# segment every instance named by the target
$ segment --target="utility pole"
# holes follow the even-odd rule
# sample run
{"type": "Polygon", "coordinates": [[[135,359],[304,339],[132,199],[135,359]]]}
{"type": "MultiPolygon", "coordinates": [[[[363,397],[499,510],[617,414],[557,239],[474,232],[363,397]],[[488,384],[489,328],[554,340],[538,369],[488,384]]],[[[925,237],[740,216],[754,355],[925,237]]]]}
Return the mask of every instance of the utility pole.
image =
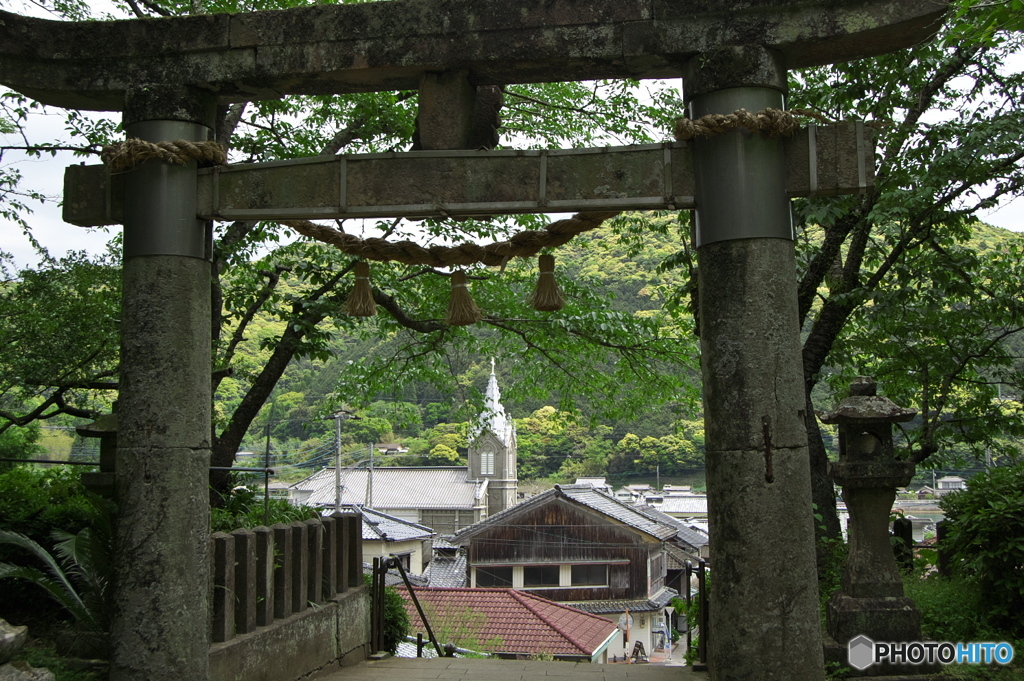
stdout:
{"type": "Polygon", "coordinates": [[[374,445],[372,442],[369,446],[369,471],[366,507],[372,509],[373,503],[373,481],[374,445]]]}
{"type": "Polygon", "coordinates": [[[341,459],[341,424],[342,418],[335,418],[336,428],[336,452],[335,475],[335,511],[340,513],[341,507],[341,481],[340,477],[341,459]]]}
{"type": "Polygon", "coordinates": [[[335,512],[340,512],[341,508],[342,489],[340,472],[341,468],[341,424],[343,420],[359,419],[360,417],[347,410],[342,409],[327,418],[335,420],[336,426],[336,451],[335,474],[335,512]]]}

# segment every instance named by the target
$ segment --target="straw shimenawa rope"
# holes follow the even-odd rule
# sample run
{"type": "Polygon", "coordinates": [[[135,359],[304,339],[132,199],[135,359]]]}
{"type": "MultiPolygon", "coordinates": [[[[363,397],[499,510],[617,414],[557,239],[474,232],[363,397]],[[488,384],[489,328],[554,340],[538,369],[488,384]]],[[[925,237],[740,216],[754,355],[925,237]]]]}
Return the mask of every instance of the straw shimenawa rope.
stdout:
{"type": "Polygon", "coordinates": [[[484,245],[468,243],[452,247],[433,246],[425,247],[410,241],[391,242],[380,238],[362,239],[307,220],[290,220],[279,223],[305,236],[332,246],[349,255],[376,261],[392,261],[410,265],[424,265],[434,267],[463,267],[479,263],[488,266],[501,266],[514,257],[532,257],[545,248],[562,246],[577,235],[600,227],[604,221],[616,216],[619,212],[585,212],[553,223],[540,230],[528,230],[517,233],[508,240],[484,245]]]}
{"type": "Polygon", "coordinates": [[[452,326],[467,326],[482,321],[483,313],[474,301],[468,288],[467,277],[464,271],[458,270],[451,275],[451,292],[444,322],[452,326]]]}
{"type": "Polygon", "coordinates": [[[135,167],[150,159],[157,159],[175,165],[184,165],[192,160],[198,160],[201,164],[224,165],[227,159],[225,148],[217,142],[211,141],[195,142],[182,139],[166,142],[151,142],[135,138],[131,138],[107,146],[102,150],[101,157],[104,163],[109,166],[110,172],[121,172],[135,167]]]}
{"type": "Polygon", "coordinates": [[[537,285],[534,292],[529,301],[533,309],[540,311],[557,311],[562,309],[565,301],[554,275],[555,264],[553,254],[541,254],[538,259],[538,267],[539,271],[537,285]]]}
{"type": "Polygon", "coordinates": [[[685,119],[677,119],[675,133],[676,141],[684,141],[700,137],[712,137],[736,128],[742,127],[765,134],[772,137],[790,136],[800,129],[804,119],[810,118],[822,123],[831,123],[828,118],[817,112],[807,109],[793,109],[786,111],[771,108],[767,108],[753,114],[743,109],[739,109],[730,114],[709,114],[695,120],[685,119]]]}
{"type": "Polygon", "coordinates": [[[368,261],[360,260],[355,263],[355,280],[353,288],[346,302],[347,314],[351,316],[364,317],[373,317],[376,313],[376,303],[374,299],[370,279],[370,267],[368,261]]]}

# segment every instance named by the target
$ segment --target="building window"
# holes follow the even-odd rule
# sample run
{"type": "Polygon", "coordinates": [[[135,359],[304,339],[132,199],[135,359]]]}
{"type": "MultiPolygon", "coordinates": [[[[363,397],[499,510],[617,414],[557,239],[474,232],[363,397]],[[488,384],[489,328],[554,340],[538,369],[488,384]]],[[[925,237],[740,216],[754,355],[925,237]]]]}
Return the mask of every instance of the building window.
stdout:
{"type": "Polygon", "coordinates": [[[480,459],[481,463],[480,468],[481,475],[494,475],[494,452],[489,450],[483,450],[480,455],[480,459]]]}
{"type": "Polygon", "coordinates": [[[476,587],[513,587],[513,567],[509,566],[493,567],[475,567],[475,583],[476,587]]]}
{"type": "Polygon", "coordinates": [[[524,566],[523,571],[523,582],[524,588],[532,588],[555,587],[560,586],[560,574],[561,570],[559,565],[544,565],[542,566],[524,566]]]}
{"type": "Polygon", "coordinates": [[[582,565],[571,565],[571,586],[606,586],[608,583],[608,569],[607,565],[580,564],[582,565]]]}

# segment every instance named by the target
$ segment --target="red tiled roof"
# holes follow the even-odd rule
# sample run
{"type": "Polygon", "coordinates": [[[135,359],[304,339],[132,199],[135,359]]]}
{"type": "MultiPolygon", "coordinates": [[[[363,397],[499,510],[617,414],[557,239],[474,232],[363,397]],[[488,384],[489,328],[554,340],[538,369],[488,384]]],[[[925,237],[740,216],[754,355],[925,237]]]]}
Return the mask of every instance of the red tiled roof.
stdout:
{"type": "MultiPolygon", "coordinates": [[[[531,654],[543,652],[555,655],[591,656],[616,629],[616,624],[605,618],[513,589],[489,588],[417,588],[415,592],[435,633],[442,645],[450,641],[458,646],[485,652],[531,654]]],[[[426,633],[415,607],[404,588],[399,589],[410,617],[412,631],[426,633]]]]}

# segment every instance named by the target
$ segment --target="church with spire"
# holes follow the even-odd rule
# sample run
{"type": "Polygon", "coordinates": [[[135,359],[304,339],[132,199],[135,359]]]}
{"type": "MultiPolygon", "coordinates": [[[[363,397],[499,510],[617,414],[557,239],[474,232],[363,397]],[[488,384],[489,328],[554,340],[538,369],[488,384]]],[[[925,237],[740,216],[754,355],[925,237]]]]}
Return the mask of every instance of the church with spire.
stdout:
{"type": "Polygon", "coordinates": [[[485,395],[485,407],[469,435],[468,459],[469,465],[469,479],[487,483],[487,514],[492,515],[516,504],[518,489],[517,466],[517,440],[514,422],[506,412],[500,401],[500,392],[495,372],[495,361],[491,358],[491,370],[485,395]]]}
{"type": "Polygon", "coordinates": [[[485,408],[469,429],[468,466],[345,468],[337,472],[329,466],[290,486],[292,502],[333,509],[338,502],[344,506],[364,506],[400,519],[431,528],[439,535],[448,535],[517,504],[517,440],[514,422],[501,404],[493,358],[485,397],[485,408]]]}

